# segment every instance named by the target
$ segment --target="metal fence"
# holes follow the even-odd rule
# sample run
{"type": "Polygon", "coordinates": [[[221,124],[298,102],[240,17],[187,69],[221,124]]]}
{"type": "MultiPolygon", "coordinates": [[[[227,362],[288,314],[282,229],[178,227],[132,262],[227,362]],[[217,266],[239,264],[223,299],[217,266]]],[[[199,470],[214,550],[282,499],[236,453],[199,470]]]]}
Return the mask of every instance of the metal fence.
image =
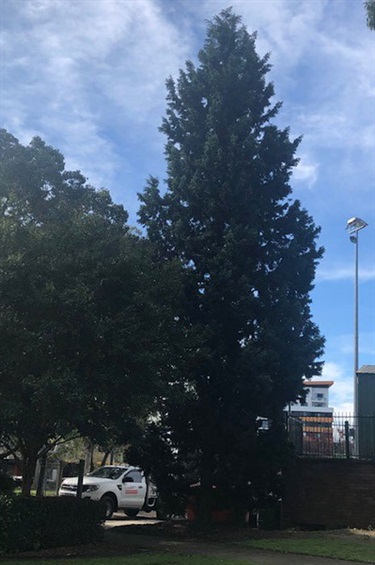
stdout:
{"type": "Polygon", "coordinates": [[[375,460],[375,415],[355,417],[351,414],[335,414],[323,417],[306,415],[299,417],[294,414],[293,416],[288,415],[287,422],[289,437],[297,455],[308,457],[344,458],[349,459],[375,460]]]}

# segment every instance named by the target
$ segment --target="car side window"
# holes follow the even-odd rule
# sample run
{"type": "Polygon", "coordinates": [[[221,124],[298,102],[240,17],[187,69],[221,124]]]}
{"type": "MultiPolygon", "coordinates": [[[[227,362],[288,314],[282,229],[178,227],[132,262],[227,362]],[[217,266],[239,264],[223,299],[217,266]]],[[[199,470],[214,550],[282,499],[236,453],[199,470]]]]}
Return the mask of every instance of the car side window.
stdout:
{"type": "Polygon", "coordinates": [[[142,482],[142,475],[140,471],[136,470],[132,470],[126,474],[125,479],[127,482],[130,478],[130,482],[133,482],[138,483],[142,482]]]}

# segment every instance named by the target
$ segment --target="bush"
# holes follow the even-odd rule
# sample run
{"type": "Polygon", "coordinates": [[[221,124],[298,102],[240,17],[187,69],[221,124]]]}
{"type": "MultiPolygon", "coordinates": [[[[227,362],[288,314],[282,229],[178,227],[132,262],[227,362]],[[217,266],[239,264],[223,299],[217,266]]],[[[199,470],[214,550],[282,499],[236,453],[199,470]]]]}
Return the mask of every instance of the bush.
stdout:
{"type": "Polygon", "coordinates": [[[15,482],[12,477],[11,477],[5,473],[0,471],[0,494],[3,493],[10,493],[14,490],[16,485],[15,482]]]}
{"type": "Polygon", "coordinates": [[[0,554],[21,552],[23,551],[87,543],[100,540],[104,532],[102,524],[105,518],[105,509],[102,503],[85,499],[50,497],[43,498],[10,496],[2,494],[0,498],[0,554]]]}

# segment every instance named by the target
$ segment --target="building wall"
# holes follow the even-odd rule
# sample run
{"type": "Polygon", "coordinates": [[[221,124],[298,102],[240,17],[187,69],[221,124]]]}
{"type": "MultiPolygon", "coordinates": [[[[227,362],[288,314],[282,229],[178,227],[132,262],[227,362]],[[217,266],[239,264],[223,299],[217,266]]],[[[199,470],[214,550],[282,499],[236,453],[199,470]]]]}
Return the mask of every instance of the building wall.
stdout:
{"type": "Polygon", "coordinates": [[[358,432],[358,445],[359,457],[369,459],[374,458],[375,448],[375,366],[366,365],[362,367],[357,371],[358,403],[358,432]]]}
{"type": "Polygon", "coordinates": [[[375,415],[375,373],[366,373],[358,371],[357,373],[358,387],[358,415],[363,416],[371,416],[375,415]]]}
{"type": "Polygon", "coordinates": [[[281,524],[283,528],[295,527],[331,529],[351,527],[362,528],[375,527],[375,462],[366,462],[353,460],[325,459],[320,460],[304,459],[296,459],[293,465],[285,474],[287,492],[283,499],[281,524]]]}
{"type": "Polygon", "coordinates": [[[316,412],[324,412],[333,413],[333,408],[329,407],[329,388],[333,385],[333,381],[304,381],[304,388],[306,392],[305,402],[302,404],[298,402],[290,404],[287,409],[292,412],[301,412],[305,411],[316,412]]]}
{"type": "Polygon", "coordinates": [[[315,387],[308,388],[308,392],[306,396],[306,402],[307,406],[320,408],[328,406],[328,387],[321,387],[313,386],[315,387]]]}

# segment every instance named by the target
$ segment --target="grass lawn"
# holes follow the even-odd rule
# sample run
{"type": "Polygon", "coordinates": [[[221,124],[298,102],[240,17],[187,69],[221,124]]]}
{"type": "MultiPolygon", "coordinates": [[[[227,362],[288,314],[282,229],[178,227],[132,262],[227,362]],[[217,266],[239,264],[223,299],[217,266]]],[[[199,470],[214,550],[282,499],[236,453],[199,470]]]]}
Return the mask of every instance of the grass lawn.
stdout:
{"type": "Polygon", "coordinates": [[[375,564],[375,539],[357,539],[353,536],[347,535],[327,536],[323,534],[296,538],[290,537],[249,540],[240,544],[248,547],[278,551],[286,553],[297,553],[315,556],[327,557],[348,560],[352,560],[375,564]]]}
{"type": "Polygon", "coordinates": [[[10,559],[3,557],[0,561],[0,565],[175,565],[245,565],[256,565],[257,559],[250,563],[245,559],[246,549],[254,548],[277,551],[286,554],[282,559],[288,559],[288,553],[325,557],[375,564],[375,531],[349,529],[345,530],[310,532],[302,531],[256,532],[250,530],[222,529],[213,532],[207,537],[194,535],[177,523],[167,528],[162,524],[158,526],[127,526],[114,528],[112,532],[108,532],[106,540],[107,546],[101,547],[102,553],[97,554],[95,547],[88,547],[88,553],[74,553],[75,548],[64,548],[57,558],[52,558],[51,554],[40,557],[29,552],[23,559],[21,555],[10,559]],[[142,541],[143,553],[120,553],[123,545],[123,550],[130,550],[125,537],[132,533],[134,548],[137,552],[137,533],[146,534],[142,541]],[[201,547],[203,555],[200,555],[200,551],[189,554],[189,541],[194,541],[195,546],[201,547]],[[166,552],[166,545],[155,554],[160,539],[166,544],[171,543],[171,552],[166,552]],[[175,549],[174,544],[176,540],[181,542],[180,554],[174,553],[175,549]],[[211,554],[212,544],[215,544],[215,555],[211,554]],[[114,555],[107,555],[107,551],[115,549],[114,555]],[[220,556],[220,545],[226,549],[220,556]],[[144,550],[149,545],[150,553],[144,550]],[[73,556],[68,558],[71,549],[73,556]],[[242,548],[241,556],[237,553],[242,548]],[[232,546],[233,554],[229,553],[232,546]],[[114,540],[119,536],[121,540],[114,540]],[[122,542],[121,536],[125,536],[122,542]]]}
{"type": "Polygon", "coordinates": [[[1,565],[42,565],[75,565],[192,565],[193,562],[196,565],[252,565],[248,561],[232,560],[228,558],[209,557],[196,555],[192,556],[186,556],[166,554],[156,554],[154,555],[138,555],[122,557],[98,557],[57,559],[51,560],[28,560],[24,561],[18,560],[0,561],[1,565]]]}

